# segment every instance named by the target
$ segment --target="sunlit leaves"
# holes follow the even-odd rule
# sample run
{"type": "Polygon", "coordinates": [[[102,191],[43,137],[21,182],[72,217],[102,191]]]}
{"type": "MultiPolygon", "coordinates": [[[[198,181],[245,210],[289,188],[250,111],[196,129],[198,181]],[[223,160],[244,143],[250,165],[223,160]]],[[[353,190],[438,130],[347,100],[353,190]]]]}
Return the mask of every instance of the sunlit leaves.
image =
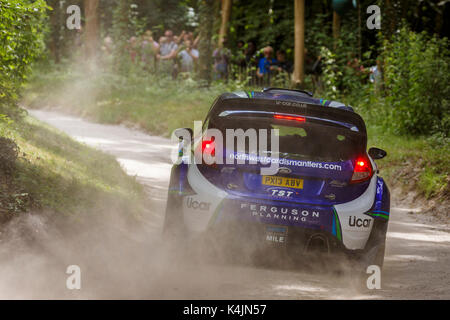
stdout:
{"type": "Polygon", "coordinates": [[[390,120],[399,132],[413,134],[427,134],[440,131],[449,136],[449,115],[450,111],[448,102],[449,90],[449,63],[450,53],[448,49],[448,39],[429,38],[425,33],[413,33],[404,26],[392,40],[384,44],[386,48],[384,55],[385,71],[385,84],[389,94],[386,99],[390,109],[390,120]]]}
{"type": "Polygon", "coordinates": [[[47,7],[44,0],[31,1],[7,0],[0,0],[0,93],[0,105],[7,105],[14,104],[17,98],[17,91],[25,77],[31,62],[40,52],[42,48],[43,27],[42,23],[47,7]]]}

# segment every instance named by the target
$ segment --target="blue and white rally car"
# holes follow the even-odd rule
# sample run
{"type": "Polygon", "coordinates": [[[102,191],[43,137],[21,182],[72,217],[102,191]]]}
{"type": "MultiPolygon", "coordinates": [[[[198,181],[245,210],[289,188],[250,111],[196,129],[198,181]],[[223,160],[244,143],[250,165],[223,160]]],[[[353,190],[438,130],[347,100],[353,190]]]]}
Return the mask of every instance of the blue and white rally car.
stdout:
{"type": "Polygon", "coordinates": [[[377,148],[370,148],[367,153],[367,134],[364,120],[350,107],[338,102],[313,98],[311,93],[295,90],[269,88],[259,92],[239,92],[222,94],[215,100],[200,131],[191,140],[192,129],[179,129],[176,133],[180,139],[179,160],[172,168],[164,227],[164,233],[175,237],[184,244],[190,239],[209,235],[208,240],[235,242],[238,246],[262,249],[273,247],[292,256],[303,257],[316,250],[329,254],[338,253],[365,265],[383,266],[386,234],[390,209],[390,195],[384,180],[379,176],[375,160],[386,156],[386,152],[377,148]],[[221,133],[229,141],[245,141],[243,150],[235,150],[224,143],[220,143],[207,132],[212,129],[216,134],[221,133]],[[253,129],[260,141],[266,137],[259,136],[266,128],[269,149],[251,146],[249,129],[253,129]],[[271,138],[275,134],[278,141],[278,150],[271,150],[271,138]],[[262,169],[275,164],[277,169],[271,174],[264,174],[262,169]],[[214,161],[201,161],[203,156],[213,156],[214,161]],[[229,139],[230,132],[235,134],[229,139]],[[194,155],[200,151],[200,157],[194,155]]]}

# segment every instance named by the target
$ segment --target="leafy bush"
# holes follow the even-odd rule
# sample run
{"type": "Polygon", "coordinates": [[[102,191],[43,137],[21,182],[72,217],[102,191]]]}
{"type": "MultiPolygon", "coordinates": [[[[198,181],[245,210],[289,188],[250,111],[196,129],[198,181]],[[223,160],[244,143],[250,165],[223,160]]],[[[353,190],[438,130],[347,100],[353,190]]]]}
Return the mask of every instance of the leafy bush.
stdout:
{"type": "Polygon", "coordinates": [[[332,99],[338,99],[339,93],[339,81],[342,74],[340,70],[339,66],[336,65],[336,59],[335,54],[330,51],[327,47],[322,47],[320,53],[321,57],[321,61],[323,68],[322,80],[324,93],[326,94],[327,98],[332,99]]]}
{"type": "Polygon", "coordinates": [[[42,48],[43,22],[47,6],[44,0],[31,1],[15,0],[0,0],[0,102],[0,106],[11,105],[15,104],[18,98],[18,90],[26,76],[30,65],[33,60],[39,53],[42,48]]]}
{"type": "Polygon", "coordinates": [[[449,80],[449,60],[448,39],[429,38],[425,33],[414,33],[404,27],[389,41],[384,41],[385,84],[387,92],[386,103],[389,123],[398,133],[415,134],[429,134],[435,132],[441,132],[448,137],[450,126],[450,113],[448,97],[450,93],[449,80]]]}

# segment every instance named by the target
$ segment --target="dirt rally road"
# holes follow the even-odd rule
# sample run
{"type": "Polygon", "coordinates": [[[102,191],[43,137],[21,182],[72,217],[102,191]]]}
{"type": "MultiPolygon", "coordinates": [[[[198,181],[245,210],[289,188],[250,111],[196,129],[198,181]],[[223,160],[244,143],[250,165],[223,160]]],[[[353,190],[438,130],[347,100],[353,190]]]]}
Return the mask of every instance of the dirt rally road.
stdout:
{"type": "Polygon", "coordinates": [[[123,127],[90,123],[80,119],[47,111],[30,111],[31,115],[63,131],[77,140],[114,155],[128,174],[137,176],[138,180],[144,185],[153,204],[146,218],[145,234],[129,236],[135,240],[128,242],[113,234],[81,237],[76,244],[65,242],[64,236],[45,229],[45,222],[33,217],[23,223],[30,228],[40,231],[36,240],[40,246],[28,250],[19,239],[12,240],[11,248],[1,248],[0,253],[0,298],[101,298],[198,299],[450,299],[450,228],[421,216],[419,212],[406,208],[392,208],[389,226],[384,271],[381,290],[366,290],[352,284],[351,277],[291,268],[264,267],[245,264],[213,264],[200,261],[172,261],[161,249],[161,233],[170,168],[171,140],[151,136],[123,127]],[[65,270],[70,263],[80,265],[82,273],[82,289],[69,291],[65,286],[66,277],[65,270]],[[5,250],[15,250],[22,245],[21,250],[8,256],[8,261],[1,261],[5,254],[5,250]]]}

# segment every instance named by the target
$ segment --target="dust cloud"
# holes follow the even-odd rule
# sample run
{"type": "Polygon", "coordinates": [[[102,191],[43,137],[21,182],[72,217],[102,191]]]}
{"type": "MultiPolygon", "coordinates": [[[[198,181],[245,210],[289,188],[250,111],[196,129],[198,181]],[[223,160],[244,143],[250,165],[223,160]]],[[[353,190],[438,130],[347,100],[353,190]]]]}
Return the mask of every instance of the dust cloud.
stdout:
{"type": "MultiPolygon", "coordinates": [[[[350,297],[361,297],[360,291],[353,281],[354,275],[338,274],[333,270],[337,262],[317,264],[305,267],[291,261],[284,256],[257,250],[262,241],[251,241],[240,239],[236,233],[227,232],[221,242],[213,241],[216,235],[208,239],[198,239],[186,247],[186,240],[172,241],[161,236],[170,170],[170,140],[151,136],[128,128],[90,123],[80,119],[47,111],[30,110],[31,115],[63,131],[79,141],[114,155],[128,174],[136,176],[138,181],[144,185],[150,204],[139,223],[129,221],[128,214],[112,210],[100,213],[94,217],[74,217],[49,213],[30,213],[19,215],[0,228],[0,298],[7,299],[56,299],[287,299],[304,299],[350,297]],[[72,264],[81,268],[81,290],[70,290],[66,289],[67,269],[72,264]],[[241,251],[220,245],[232,239],[247,250],[241,251]]],[[[105,209],[105,204],[99,203],[96,207],[105,209]]]]}
{"type": "MultiPolygon", "coordinates": [[[[257,247],[247,246],[245,252],[220,246],[207,240],[191,242],[190,249],[181,243],[162,237],[160,224],[131,224],[118,214],[108,213],[108,219],[95,219],[87,223],[67,223],[51,214],[29,213],[18,216],[2,227],[0,232],[0,299],[191,299],[278,298],[293,298],[284,295],[293,289],[294,283],[285,280],[298,278],[303,273],[319,277],[324,281],[332,279],[335,287],[347,286],[343,276],[316,265],[300,267],[277,255],[267,255],[273,259],[256,258],[250,253],[257,247]],[[81,270],[81,290],[69,290],[66,286],[67,277],[66,270],[69,265],[78,265],[81,270]]],[[[329,291],[319,285],[304,284],[302,291],[308,295],[303,298],[318,298],[329,291]]],[[[350,289],[353,294],[358,291],[355,287],[350,289]]]]}

